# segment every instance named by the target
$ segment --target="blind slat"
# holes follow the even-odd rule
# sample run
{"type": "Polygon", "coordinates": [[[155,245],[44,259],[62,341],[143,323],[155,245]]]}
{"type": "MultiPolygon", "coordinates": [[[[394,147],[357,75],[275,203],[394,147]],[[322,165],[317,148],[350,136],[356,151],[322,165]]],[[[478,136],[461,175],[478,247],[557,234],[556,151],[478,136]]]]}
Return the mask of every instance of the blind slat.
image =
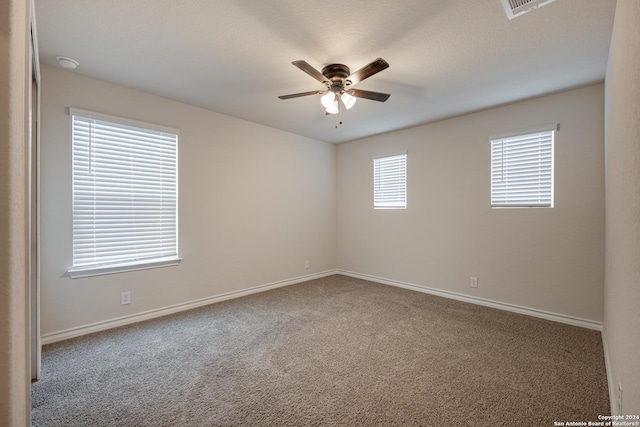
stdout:
{"type": "Polygon", "coordinates": [[[177,134],[91,118],[73,114],[72,118],[73,160],[73,268],[97,267],[114,264],[124,264],[169,257],[177,257],[177,147],[178,139],[177,134]]]}
{"type": "Polygon", "coordinates": [[[506,138],[491,140],[491,207],[553,207],[553,153],[554,131],[546,131],[506,138]]]}
{"type": "Polygon", "coordinates": [[[407,154],[391,156],[373,159],[374,177],[374,208],[406,208],[406,168],[407,154]]]}

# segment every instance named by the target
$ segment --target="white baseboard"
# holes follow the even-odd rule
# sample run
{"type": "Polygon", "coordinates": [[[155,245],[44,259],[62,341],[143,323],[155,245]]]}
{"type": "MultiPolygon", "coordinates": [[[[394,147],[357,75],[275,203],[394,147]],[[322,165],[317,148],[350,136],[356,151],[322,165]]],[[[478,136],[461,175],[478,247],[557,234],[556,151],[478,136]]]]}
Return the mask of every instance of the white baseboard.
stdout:
{"type": "MultiPolygon", "coordinates": [[[[147,311],[46,334],[41,337],[42,345],[48,344],[72,338],[176,313],[219,302],[298,283],[337,274],[363,279],[378,283],[412,290],[438,296],[531,316],[590,329],[602,331],[602,323],[585,319],[495,301],[422,286],[344,270],[336,269],[280,281],[187,302],[166,307],[147,311]]],[[[605,343],[605,358],[607,361],[607,349],[605,343]]],[[[609,384],[611,394],[612,384],[609,384]]],[[[607,372],[611,372],[608,365],[607,372]]]]}
{"type": "Polygon", "coordinates": [[[44,345],[84,335],[118,327],[175,313],[188,310],[207,305],[252,294],[299,283],[332,275],[336,274],[336,270],[330,270],[322,272],[298,277],[261,285],[246,289],[204,298],[170,306],[125,316],[59,331],[46,334],[41,337],[42,343],[44,345]]]}
{"type": "Polygon", "coordinates": [[[604,352],[605,366],[606,371],[607,375],[607,381],[609,394],[610,404],[610,415],[623,415],[618,413],[617,402],[617,391],[614,383],[612,370],[610,362],[608,346],[605,331],[603,327],[602,334],[602,339],[604,352]]]}
{"type": "Polygon", "coordinates": [[[407,289],[438,296],[475,304],[517,313],[571,325],[595,330],[602,331],[602,323],[594,321],[532,308],[525,307],[457,293],[453,292],[426,287],[399,281],[338,269],[336,272],[343,275],[407,289]]]}

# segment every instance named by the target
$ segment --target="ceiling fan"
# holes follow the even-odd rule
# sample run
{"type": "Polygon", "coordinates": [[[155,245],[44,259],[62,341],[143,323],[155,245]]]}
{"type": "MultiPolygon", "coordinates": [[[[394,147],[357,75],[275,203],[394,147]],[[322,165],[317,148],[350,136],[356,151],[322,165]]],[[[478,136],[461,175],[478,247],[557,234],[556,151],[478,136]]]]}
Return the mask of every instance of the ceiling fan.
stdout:
{"type": "Polygon", "coordinates": [[[305,61],[301,60],[292,62],[292,64],[308,74],[327,87],[325,90],[318,90],[279,96],[279,98],[283,100],[305,96],[323,94],[320,101],[326,110],[326,114],[337,114],[340,110],[340,100],[348,110],[355,104],[357,98],[367,99],[381,102],[385,102],[390,96],[390,94],[357,89],[352,87],[369,77],[389,67],[389,65],[383,58],[378,58],[369,64],[363,67],[354,73],[350,73],[350,69],[346,65],[340,64],[329,64],[322,68],[321,73],[305,61]]]}

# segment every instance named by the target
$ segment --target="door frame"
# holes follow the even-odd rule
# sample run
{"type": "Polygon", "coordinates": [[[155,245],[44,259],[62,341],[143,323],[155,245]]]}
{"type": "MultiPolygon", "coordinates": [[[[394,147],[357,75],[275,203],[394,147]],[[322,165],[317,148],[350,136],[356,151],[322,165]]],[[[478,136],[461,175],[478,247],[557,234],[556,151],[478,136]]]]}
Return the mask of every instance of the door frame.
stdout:
{"type": "Polygon", "coordinates": [[[40,104],[41,82],[35,15],[35,2],[31,0],[31,38],[30,42],[31,64],[31,72],[32,78],[30,87],[29,110],[29,123],[28,170],[28,184],[27,213],[29,221],[28,261],[29,295],[30,305],[29,310],[30,364],[31,380],[38,380],[41,375],[41,351],[40,314],[40,172],[40,104]]]}

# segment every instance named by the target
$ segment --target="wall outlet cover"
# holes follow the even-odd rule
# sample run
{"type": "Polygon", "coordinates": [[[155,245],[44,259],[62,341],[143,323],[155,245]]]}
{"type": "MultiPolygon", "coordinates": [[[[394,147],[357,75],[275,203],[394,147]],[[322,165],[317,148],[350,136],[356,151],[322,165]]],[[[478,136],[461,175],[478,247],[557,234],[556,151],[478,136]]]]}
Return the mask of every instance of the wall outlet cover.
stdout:
{"type": "Polygon", "coordinates": [[[120,296],[120,304],[122,305],[126,305],[131,303],[131,295],[130,291],[126,291],[128,292],[122,292],[120,296]]]}

